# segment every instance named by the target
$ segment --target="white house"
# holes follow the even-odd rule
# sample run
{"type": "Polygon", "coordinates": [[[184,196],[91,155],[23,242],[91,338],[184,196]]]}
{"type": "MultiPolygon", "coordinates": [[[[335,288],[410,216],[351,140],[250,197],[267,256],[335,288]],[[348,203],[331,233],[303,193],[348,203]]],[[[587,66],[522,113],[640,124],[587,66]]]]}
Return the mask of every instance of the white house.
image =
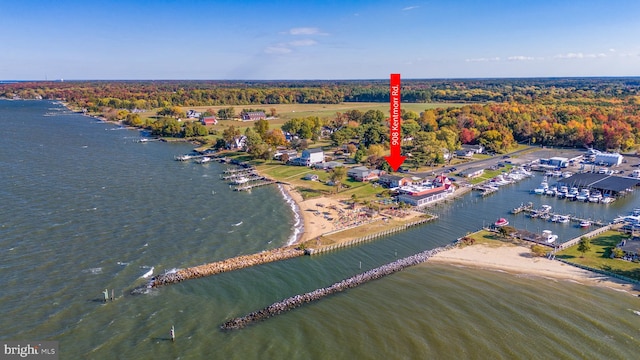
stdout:
{"type": "Polygon", "coordinates": [[[460,147],[464,150],[472,151],[477,154],[481,154],[484,150],[484,147],[481,145],[476,145],[464,144],[460,147]]]}
{"type": "Polygon", "coordinates": [[[300,162],[306,166],[310,166],[314,164],[324,162],[324,151],[320,148],[309,149],[303,150],[300,158],[300,162]]]}

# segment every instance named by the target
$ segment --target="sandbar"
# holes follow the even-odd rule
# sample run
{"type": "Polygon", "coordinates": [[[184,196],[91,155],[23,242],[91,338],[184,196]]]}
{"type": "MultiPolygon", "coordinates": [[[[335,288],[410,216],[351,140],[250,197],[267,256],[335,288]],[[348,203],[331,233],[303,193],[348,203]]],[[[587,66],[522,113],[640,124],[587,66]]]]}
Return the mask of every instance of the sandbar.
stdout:
{"type": "Polygon", "coordinates": [[[460,266],[504,271],[508,273],[525,274],[554,279],[571,281],[587,285],[605,287],[615,290],[626,292],[635,296],[640,296],[640,285],[631,283],[615,278],[575,267],[556,260],[532,256],[529,248],[525,246],[507,244],[500,246],[489,246],[482,243],[469,246],[459,247],[436,254],[426,264],[433,263],[450,264],[460,266]]]}

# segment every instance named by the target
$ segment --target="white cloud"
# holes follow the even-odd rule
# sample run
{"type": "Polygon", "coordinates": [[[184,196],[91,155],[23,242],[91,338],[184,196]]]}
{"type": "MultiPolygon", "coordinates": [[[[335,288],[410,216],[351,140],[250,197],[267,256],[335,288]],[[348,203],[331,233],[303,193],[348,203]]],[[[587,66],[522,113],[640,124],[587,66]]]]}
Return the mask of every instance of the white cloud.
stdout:
{"type": "Polygon", "coordinates": [[[593,54],[586,54],[579,52],[581,53],[575,53],[559,54],[554,56],[554,58],[559,59],[575,59],[594,58],[603,58],[607,56],[607,55],[603,53],[593,54]]]}
{"type": "Polygon", "coordinates": [[[507,60],[512,61],[528,61],[536,59],[534,57],[522,56],[511,56],[507,58],[507,60]]]}
{"type": "Polygon", "coordinates": [[[293,35],[329,35],[326,33],[321,32],[318,28],[314,27],[300,27],[298,28],[293,28],[288,31],[288,34],[293,35]]]}
{"type": "Polygon", "coordinates": [[[296,47],[305,46],[310,46],[318,44],[316,43],[318,42],[312,39],[304,39],[302,40],[295,40],[288,43],[288,45],[296,47]]]}
{"type": "Polygon", "coordinates": [[[291,49],[283,46],[278,46],[270,46],[266,48],[265,48],[264,52],[268,54],[285,54],[290,53],[293,51],[291,49]]]}
{"type": "Polygon", "coordinates": [[[611,48],[607,51],[612,52],[616,52],[616,49],[612,48],[611,48]]]}
{"type": "Polygon", "coordinates": [[[402,11],[407,11],[415,9],[420,8],[420,6],[409,6],[404,8],[403,7],[402,11]]]}
{"type": "Polygon", "coordinates": [[[465,59],[466,62],[493,62],[500,61],[500,59],[499,57],[496,57],[492,58],[477,58],[465,59]]]}

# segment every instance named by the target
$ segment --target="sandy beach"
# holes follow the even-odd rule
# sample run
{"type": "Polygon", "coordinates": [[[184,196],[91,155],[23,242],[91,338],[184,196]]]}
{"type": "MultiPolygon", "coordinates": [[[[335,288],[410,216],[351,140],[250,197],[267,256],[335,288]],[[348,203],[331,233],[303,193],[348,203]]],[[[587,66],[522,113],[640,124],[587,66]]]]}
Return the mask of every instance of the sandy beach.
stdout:
{"type": "Polygon", "coordinates": [[[375,232],[394,227],[415,219],[423,214],[419,212],[410,210],[404,210],[399,218],[387,212],[375,215],[370,223],[362,223],[354,213],[350,205],[343,203],[340,198],[325,196],[304,200],[300,194],[290,185],[282,184],[282,189],[295,203],[298,208],[298,214],[301,216],[304,228],[301,234],[294,243],[299,243],[308,241],[338,230],[348,230],[332,237],[332,241],[342,242],[368,233],[375,232]],[[355,234],[348,229],[363,229],[355,234]],[[366,226],[366,231],[361,227],[366,226]]]}
{"type": "Polygon", "coordinates": [[[605,287],[618,291],[623,291],[635,296],[640,296],[640,285],[632,284],[621,280],[578,268],[555,260],[531,256],[529,248],[524,246],[506,245],[494,247],[480,244],[470,246],[460,247],[439,253],[430,259],[426,264],[433,263],[440,263],[451,264],[459,266],[499,270],[510,273],[525,274],[547,278],[577,282],[585,285],[605,287]]]}
{"type": "Polygon", "coordinates": [[[301,236],[297,239],[296,243],[303,242],[317,237],[327,232],[335,230],[332,221],[328,219],[337,216],[337,212],[331,208],[338,208],[344,206],[334,199],[325,197],[304,200],[302,197],[291,185],[282,185],[282,189],[292,198],[299,208],[299,213],[302,218],[304,228],[301,236]]]}

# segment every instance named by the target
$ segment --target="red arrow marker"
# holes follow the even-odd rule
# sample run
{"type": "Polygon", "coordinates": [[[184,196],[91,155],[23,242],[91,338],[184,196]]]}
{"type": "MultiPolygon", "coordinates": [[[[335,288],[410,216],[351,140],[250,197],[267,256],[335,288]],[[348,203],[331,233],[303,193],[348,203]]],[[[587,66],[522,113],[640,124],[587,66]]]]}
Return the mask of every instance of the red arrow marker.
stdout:
{"type": "Polygon", "coordinates": [[[401,149],[400,147],[401,143],[401,109],[400,105],[401,101],[400,87],[401,83],[400,78],[400,74],[391,74],[390,77],[390,148],[391,152],[390,156],[386,156],[385,159],[394,171],[397,171],[404,161],[405,161],[406,157],[400,155],[401,149]]]}

